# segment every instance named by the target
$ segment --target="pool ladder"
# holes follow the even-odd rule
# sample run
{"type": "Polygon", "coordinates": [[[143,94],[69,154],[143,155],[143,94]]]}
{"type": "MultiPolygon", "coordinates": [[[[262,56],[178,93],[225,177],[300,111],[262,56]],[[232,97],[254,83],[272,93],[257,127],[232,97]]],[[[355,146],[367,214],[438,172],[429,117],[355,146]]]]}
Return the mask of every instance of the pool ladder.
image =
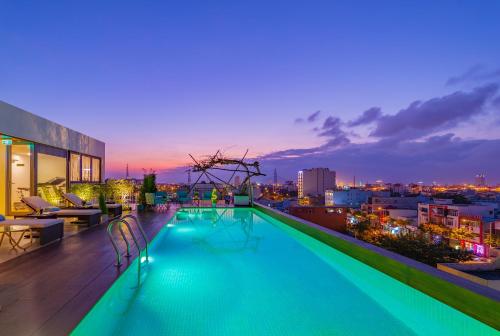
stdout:
{"type": "Polygon", "coordinates": [[[149,259],[148,250],[148,242],[147,237],[143,228],[136,217],[132,215],[126,215],[119,218],[112,220],[108,225],[107,232],[108,230],[108,235],[115,251],[116,257],[116,261],[115,266],[119,267],[122,265],[121,254],[115,239],[113,235],[113,227],[118,223],[118,228],[122,237],[126,244],[126,252],[125,256],[128,258],[131,256],[130,251],[130,244],[123,230],[123,223],[126,226],[133,240],[138,252],[138,267],[139,277],[140,279],[141,261],[141,249],[136,236],[134,232],[131,228],[130,224],[126,219],[130,219],[135,222],[144,241],[145,245],[146,261],[150,260],[149,259]]]}

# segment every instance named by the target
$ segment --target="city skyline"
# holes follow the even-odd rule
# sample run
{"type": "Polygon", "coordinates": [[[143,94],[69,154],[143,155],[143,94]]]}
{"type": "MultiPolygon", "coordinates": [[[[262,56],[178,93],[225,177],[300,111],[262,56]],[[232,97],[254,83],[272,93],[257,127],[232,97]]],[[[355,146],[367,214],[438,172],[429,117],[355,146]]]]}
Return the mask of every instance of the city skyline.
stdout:
{"type": "Polygon", "coordinates": [[[491,43],[500,32],[500,24],[496,18],[500,5],[495,1],[478,3],[432,2],[415,4],[359,2],[365,10],[358,11],[356,4],[298,3],[291,6],[263,3],[239,4],[193,2],[180,4],[150,4],[146,6],[120,2],[71,4],[55,1],[47,4],[2,3],[0,37],[4,42],[5,52],[0,55],[2,100],[98,138],[107,144],[106,172],[108,177],[122,177],[128,163],[131,176],[141,176],[142,168],[157,170],[160,181],[185,181],[184,166],[189,163],[188,153],[198,156],[220,149],[237,157],[248,148],[252,157],[261,161],[263,169],[271,181],[275,168],[284,179],[293,179],[299,169],[327,166],[338,172],[340,181],[350,181],[353,175],[364,181],[471,183],[477,173],[485,173],[488,183],[499,183],[500,113],[500,84],[499,44],[491,43]]]}

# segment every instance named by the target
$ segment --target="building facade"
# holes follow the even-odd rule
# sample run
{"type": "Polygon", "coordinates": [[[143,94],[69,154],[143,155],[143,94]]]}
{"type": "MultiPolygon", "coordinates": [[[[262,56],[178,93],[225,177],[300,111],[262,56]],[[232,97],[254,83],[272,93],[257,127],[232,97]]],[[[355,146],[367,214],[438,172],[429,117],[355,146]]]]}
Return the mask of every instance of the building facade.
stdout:
{"type": "Polygon", "coordinates": [[[408,209],[417,210],[418,204],[422,202],[426,202],[428,198],[424,196],[408,197],[385,197],[373,196],[368,198],[368,202],[363,204],[362,205],[362,210],[371,213],[376,214],[380,216],[387,216],[388,214],[387,209],[408,209]]]}
{"type": "Polygon", "coordinates": [[[340,205],[347,206],[354,208],[358,208],[362,206],[360,205],[367,202],[370,196],[372,196],[372,192],[368,190],[357,189],[355,188],[351,188],[347,190],[329,190],[325,192],[325,205],[334,206],[332,205],[342,206],[340,205]],[[328,198],[328,204],[326,203],[328,198]]]}
{"type": "Polygon", "coordinates": [[[449,204],[441,203],[431,203],[419,204],[418,209],[418,221],[419,225],[430,223],[448,227],[450,229],[464,228],[472,234],[472,238],[464,239],[459,243],[466,249],[476,252],[477,248],[484,252],[483,255],[488,253],[484,245],[485,235],[489,233],[495,234],[495,212],[497,206],[493,204],[489,205],[467,204],[449,204]]]}
{"type": "Polygon", "coordinates": [[[69,191],[71,184],[80,183],[100,183],[104,180],[105,150],[105,144],[102,142],[16,107],[0,101],[0,214],[14,215],[25,213],[29,211],[21,201],[22,197],[34,195],[38,195],[55,205],[62,205],[62,193],[69,191]]]}
{"type": "Polygon", "coordinates": [[[311,169],[305,169],[298,172],[298,197],[301,198],[308,196],[324,196],[325,190],[331,190],[335,189],[336,185],[336,171],[331,171],[327,168],[313,168],[311,169]]]}
{"type": "Polygon", "coordinates": [[[313,206],[291,206],[289,209],[289,213],[292,215],[314,223],[327,228],[337,231],[342,232],[346,232],[347,224],[347,218],[348,208],[344,207],[335,207],[313,206]]]}

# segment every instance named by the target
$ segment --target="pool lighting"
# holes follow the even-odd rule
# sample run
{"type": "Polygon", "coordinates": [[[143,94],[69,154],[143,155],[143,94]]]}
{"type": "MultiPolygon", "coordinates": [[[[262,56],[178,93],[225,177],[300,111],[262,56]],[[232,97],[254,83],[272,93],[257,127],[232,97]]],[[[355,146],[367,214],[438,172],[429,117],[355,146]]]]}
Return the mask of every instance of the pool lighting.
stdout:
{"type": "Polygon", "coordinates": [[[141,264],[146,262],[151,263],[153,260],[154,259],[150,256],[149,255],[147,259],[146,256],[142,256],[140,260],[141,264]]]}
{"type": "Polygon", "coordinates": [[[181,233],[185,233],[194,231],[194,229],[189,227],[180,227],[179,229],[178,227],[176,231],[181,233]]]}

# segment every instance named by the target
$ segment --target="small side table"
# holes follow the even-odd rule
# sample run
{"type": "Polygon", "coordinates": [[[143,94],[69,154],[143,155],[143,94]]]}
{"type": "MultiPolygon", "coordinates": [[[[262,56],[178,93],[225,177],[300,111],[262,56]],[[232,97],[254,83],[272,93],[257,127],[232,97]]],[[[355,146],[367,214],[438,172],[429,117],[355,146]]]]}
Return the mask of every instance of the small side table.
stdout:
{"type": "Polygon", "coordinates": [[[12,247],[12,249],[16,250],[19,248],[25,251],[33,245],[33,239],[32,230],[30,226],[24,225],[0,225],[0,247],[4,239],[6,235],[7,236],[12,247]],[[25,245],[24,246],[20,245],[22,238],[29,233],[30,243],[25,245]],[[13,237],[12,233],[20,233],[19,237],[17,240],[13,237]]]}

